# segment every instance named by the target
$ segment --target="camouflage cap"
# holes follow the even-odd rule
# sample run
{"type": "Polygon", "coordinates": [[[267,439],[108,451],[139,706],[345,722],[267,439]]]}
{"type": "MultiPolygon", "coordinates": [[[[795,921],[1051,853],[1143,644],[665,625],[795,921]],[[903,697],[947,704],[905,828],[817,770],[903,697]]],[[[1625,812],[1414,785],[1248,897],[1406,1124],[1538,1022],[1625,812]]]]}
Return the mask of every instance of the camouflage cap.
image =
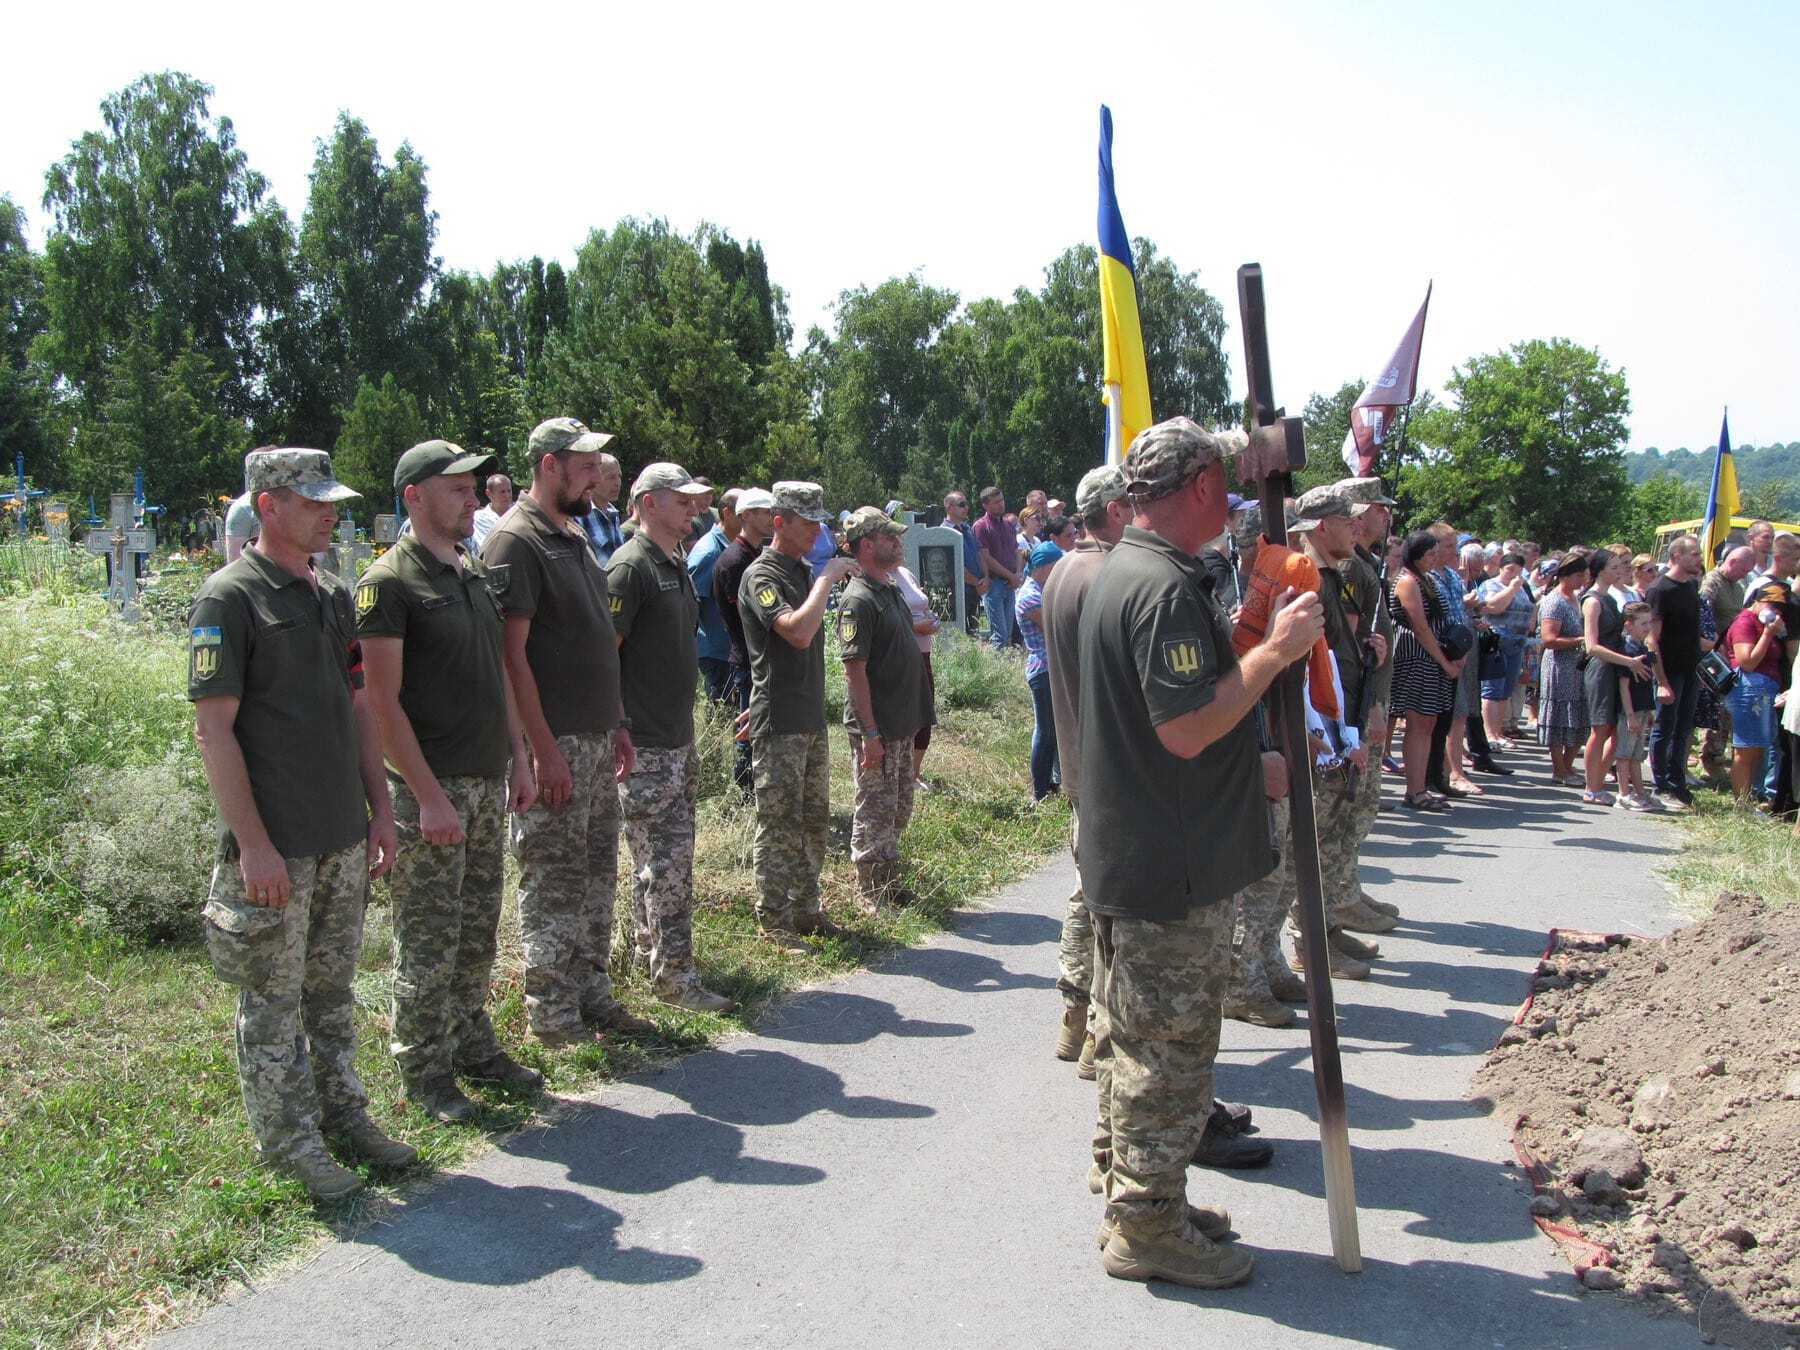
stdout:
{"type": "Polygon", "coordinates": [[[573,453],[598,453],[617,438],[614,434],[588,430],[581,435],[567,448],[573,453]]]}
{"type": "Polygon", "coordinates": [[[816,483],[797,480],[787,480],[773,483],[774,512],[787,518],[802,518],[821,523],[828,522],[831,518],[825,507],[823,488],[816,483]]]}
{"type": "Polygon", "coordinates": [[[1131,444],[1122,467],[1126,480],[1126,491],[1134,496],[1156,499],[1177,491],[1215,462],[1232,453],[1235,447],[1229,442],[1213,435],[1186,416],[1177,416],[1141,431],[1131,444]]]}
{"type": "Polygon", "coordinates": [[[873,506],[865,506],[856,510],[845,525],[846,544],[852,547],[860,540],[879,533],[884,533],[900,538],[905,532],[905,527],[896,522],[880,508],[873,506]]]}
{"type": "Polygon", "coordinates": [[[633,484],[630,495],[634,502],[644,494],[661,490],[672,490],[694,496],[709,495],[713,490],[710,486],[696,482],[680,465],[670,462],[654,462],[644,467],[633,484]]]}
{"type": "Polygon", "coordinates": [[[1289,524],[1289,530],[1302,532],[1314,529],[1321,521],[1331,518],[1351,518],[1354,513],[1351,498],[1336,485],[1332,484],[1315,487],[1302,494],[1293,506],[1298,518],[1289,524]]]}
{"type": "Polygon", "coordinates": [[[1075,495],[1076,512],[1085,518],[1110,501],[1122,499],[1126,494],[1125,476],[1117,466],[1105,465],[1088,471],[1079,481],[1075,495]]]}
{"type": "MultiPolygon", "coordinates": [[[[1351,477],[1331,485],[1345,492],[1356,509],[1373,505],[1380,505],[1392,508],[1397,505],[1396,501],[1385,493],[1381,479],[1377,477],[1351,477]]],[[[1361,514],[1359,509],[1352,514],[1361,514]]]]}
{"type": "Polygon", "coordinates": [[[1230,531],[1233,541],[1241,552],[1259,544],[1262,533],[1262,514],[1260,502],[1247,501],[1242,509],[1231,517],[1230,531]]]}
{"type": "Polygon", "coordinates": [[[577,441],[589,433],[589,428],[577,419],[570,417],[557,417],[540,422],[532,431],[528,440],[528,451],[534,461],[546,454],[574,449],[577,441]]]}
{"type": "Polygon", "coordinates": [[[497,457],[490,452],[467,453],[461,447],[442,439],[433,439],[414,446],[401,455],[394,470],[394,485],[396,492],[438,476],[475,472],[488,464],[497,462],[497,457]]]}
{"type": "Polygon", "coordinates": [[[245,458],[245,485],[253,500],[257,493],[287,488],[310,500],[333,503],[362,495],[335,480],[329,454],[321,450],[300,448],[271,448],[251,451],[245,458]]]}

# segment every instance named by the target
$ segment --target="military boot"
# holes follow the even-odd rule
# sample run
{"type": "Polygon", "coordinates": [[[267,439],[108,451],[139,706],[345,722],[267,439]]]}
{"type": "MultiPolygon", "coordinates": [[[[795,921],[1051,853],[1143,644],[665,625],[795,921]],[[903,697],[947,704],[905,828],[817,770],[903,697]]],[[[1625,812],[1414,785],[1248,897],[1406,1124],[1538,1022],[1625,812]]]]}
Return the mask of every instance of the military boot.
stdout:
{"type": "MultiPolygon", "coordinates": [[[[1372,969],[1367,962],[1353,958],[1333,946],[1328,948],[1330,977],[1334,979],[1361,980],[1368,979],[1372,969]]],[[[1305,966],[1303,949],[1296,949],[1294,964],[1303,971],[1305,966]]]]}
{"type": "Polygon", "coordinates": [[[785,917],[759,917],[757,923],[759,934],[762,938],[784,954],[798,956],[810,955],[811,951],[800,932],[788,923],[785,917]]]}
{"type": "Polygon", "coordinates": [[[1380,955],[1380,948],[1378,944],[1360,939],[1353,936],[1341,927],[1335,926],[1328,930],[1328,942],[1332,950],[1359,961],[1370,961],[1380,955]]]}
{"type": "Polygon", "coordinates": [[[1361,904],[1379,913],[1398,918],[1401,911],[1397,905],[1374,898],[1365,890],[1360,893],[1361,904]]]}
{"type": "Polygon", "coordinates": [[[877,877],[883,903],[894,908],[905,908],[917,904],[917,896],[902,884],[902,865],[898,859],[884,859],[877,864],[877,877]]]}
{"type": "Polygon", "coordinates": [[[1227,1018],[1269,1028],[1291,1027],[1297,1022],[1294,1010],[1274,997],[1273,993],[1259,989],[1230,995],[1223,1003],[1222,1015],[1227,1018]]]}
{"type": "Polygon", "coordinates": [[[409,1144],[392,1139],[380,1130],[365,1111],[360,1110],[331,1123],[325,1130],[326,1135],[358,1155],[382,1167],[399,1169],[411,1166],[418,1160],[418,1151],[409,1144]]]}
{"type": "Polygon", "coordinates": [[[681,973],[658,985],[654,991],[658,1000],[668,1005],[692,1011],[720,1014],[732,1012],[738,1006],[731,999],[708,990],[702,986],[696,973],[690,971],[681,973]]]}
{"type": "Polygon", "coordinates": [[[855,862],[856,880],[856,892],[858,903],[865,913],[872,915],[880,913],[881,883],[879,865],[876,860],[870,859],[855,862]]]}
{"type": "Polygon", "coordinates": [[[1060,1026],[1054,1056],[1061,1061],[1073,1061],[1079,1058],[1084,1041],[1089,1010],[1089,1001],[1085,999],[1076,1002],[1066,1003],[1060,1026]]]}
{"type": "Polygon", "coordinates": [[[1367,905],[1360,898],[1335,912],[1333,917],[1339,928],[1353,932],[1370,933],[1385,933],[1399,926],[1396,917],[1367,905]]]}
{"type": "Polygon", "coordinates": [[[1160,1231],[1135,1231],[1122,1228],[1113,1231],[1102,1251],[1103,1268],[1114,1278],[1142,1281],[1160,1279],[1190,1287],[1215,1289],[1234,1286],[1248,1280],[1255,1262],[1248,1252],[1210,1240],[1183,1216],[1177,1223],[1160,1231]]]}
{"type": "Polygon", "coordinates": [[[846,936],[846,930],[836,924],[820,909],[796,914],[794,927],[802,934],[828,939],[846,936]]]}
{"type": "Polygon", "coordinates": [[[1095,1081],[1097,1077],[1097,1040],[1091,1032],[1085,1035],[1076,1071],[1077,1077],[1085,1081],[1095,1081]]]}
{"type": "Polygon", "coordinates": [[[407,1097],[428,1117],[441,1125],[471,1122],[477,1112],[476,1104],[465,1095],[450,1075],[443,1075],[407,1085],[407,1097]]]}
{"type": "Polygon", "coordinates": [[[279,1161],[276,1165],[279,1170],[299,1180],[315,1201],[333,1202],[345,1199],[363,1190],[365,1183],[358,1174],[335,1163],[321,1150],[316,1147],[279,1161]]]}
{"type": "Polygon", "coordinates": [[[615,1032],[625,1035],[654,1035],[659,1030],[653,1021],[633,1014],[621,1003],[614,998],[604,1007],[592,1010],[584,1008],[581,1014],[584,1026],[600,1032],[615,1032]]]}
{"type": "MultiPolygon", "coordinates": [[[[1187,1207],[1188,1222],[1205,1238],[1215,1241],[1223,1240],[1231,1231],[1231,1219],[1228,1210],[1222,1206],[1197,1206],[1190,1203],[1187,1207]]],[[[1108,1206],[1097,1233],[1097,1245],[1103,1249],[1118,1228],[1108,1206]]],[[[1094,1176],[1090,1173],[1090,1190],[1094,1190],[1094,1176]]],[[[1104,1191],[1104,1178],[1099,1191],[1104,1191]]]]}
{"type": "Polygon", "coordinates": [[[491,1083],[523,1091],[537,1091],[544,1086],[544,1078],[540,1072],[520,1064],[502,1051],[498,1051],[482,1061],[457,1065],[457,1072],[463,1077],[474,1081],[491,1083]]]}

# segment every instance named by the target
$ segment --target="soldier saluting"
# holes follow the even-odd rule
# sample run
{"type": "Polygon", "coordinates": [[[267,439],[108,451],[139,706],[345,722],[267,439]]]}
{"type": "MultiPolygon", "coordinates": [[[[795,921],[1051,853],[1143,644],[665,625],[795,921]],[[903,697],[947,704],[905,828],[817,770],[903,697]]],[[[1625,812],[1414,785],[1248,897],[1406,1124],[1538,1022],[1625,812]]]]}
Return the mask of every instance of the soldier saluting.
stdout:
{"type": "Polygon", "coordinates": [[[390,1167],[410,1165],[417,1151],[382,1134],[367,1114],[367,1095],[355,1071],[355,1027],[351,983],[360,953],[369,878],[387,872],[395,859],[395,827],[374,719],[365,704],[350,594],[334,576],[314,569],[310,557],[330,545],[339,502],[358,495],[335,480],[325,451],[263,448],[246,456],[246,487],[260,518],[259,540],[204,583],[191,610],[188,698],[195,703],[197,741],[224,829],[204,915],[206,942],[217,975],[239,989],[235,1032],[245,1108],[263,1161],[298,1178],[316,1199],[339,1199],[360,1190],[363,1180],[328,1157],[323,1137],[333,1135],[357,1154],[390,1167]]]}
{"type": "Polygon", "coordinates": [[[413,528],[367,570],[355,593],[371,703],[382,734],[401,845],[390,883],[394,952],[392,1048],[412,1103],[439,1122],[465,1121],[476,1109],[456,1084],[456,1075],[528,1089],[542,1086],[542,1075],[515,1062],[500,1049],[486,1007],[502,903],[506,813],[529,810],[537,790],[502,662],[503,617],[485,565],[463,549],[475,511],[475,474],[494,460],[439,439],[418,444],[400,457],[393,478],[413,528]]]}

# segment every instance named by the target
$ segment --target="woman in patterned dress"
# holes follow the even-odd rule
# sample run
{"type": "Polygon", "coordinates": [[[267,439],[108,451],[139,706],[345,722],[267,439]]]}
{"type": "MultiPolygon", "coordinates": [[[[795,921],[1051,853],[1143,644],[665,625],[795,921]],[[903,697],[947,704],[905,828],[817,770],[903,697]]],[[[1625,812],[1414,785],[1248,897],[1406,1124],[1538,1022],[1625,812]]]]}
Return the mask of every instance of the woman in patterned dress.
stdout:
{"type": "Polygon", "coordinates": [[[1539,737],[1550,750],[1554,783],[1564,786],[1579,786],[1583,780],[1573,773],[1573,759],[1589,731],[1584,686],[1578,664],[1583,638],[1583,624],[1576,597],[1591,573],[1586,555],[1572,554],[1557,567],[1556,584],[1540,603],[1540,640],[1543,651],[1540,669],[1539,737]]]}

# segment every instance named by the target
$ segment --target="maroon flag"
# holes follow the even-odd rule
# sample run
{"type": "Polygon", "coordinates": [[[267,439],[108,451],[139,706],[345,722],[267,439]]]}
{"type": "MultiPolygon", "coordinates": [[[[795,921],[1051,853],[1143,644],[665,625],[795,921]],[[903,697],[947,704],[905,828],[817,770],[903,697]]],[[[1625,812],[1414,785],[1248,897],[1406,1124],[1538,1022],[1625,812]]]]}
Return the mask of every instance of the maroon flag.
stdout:
{"type": "Polygon", "coordinates": [[[1354,476],[1371,476],[1381,447],[1393,429],[1402,412],[1414,400],[1425,323],[1431,292],[1429,283],[1425,300],[1381,374],[1367,386],[1352,409],[1349,430],[1342,448],[1342,459],[1354,476]]]}

